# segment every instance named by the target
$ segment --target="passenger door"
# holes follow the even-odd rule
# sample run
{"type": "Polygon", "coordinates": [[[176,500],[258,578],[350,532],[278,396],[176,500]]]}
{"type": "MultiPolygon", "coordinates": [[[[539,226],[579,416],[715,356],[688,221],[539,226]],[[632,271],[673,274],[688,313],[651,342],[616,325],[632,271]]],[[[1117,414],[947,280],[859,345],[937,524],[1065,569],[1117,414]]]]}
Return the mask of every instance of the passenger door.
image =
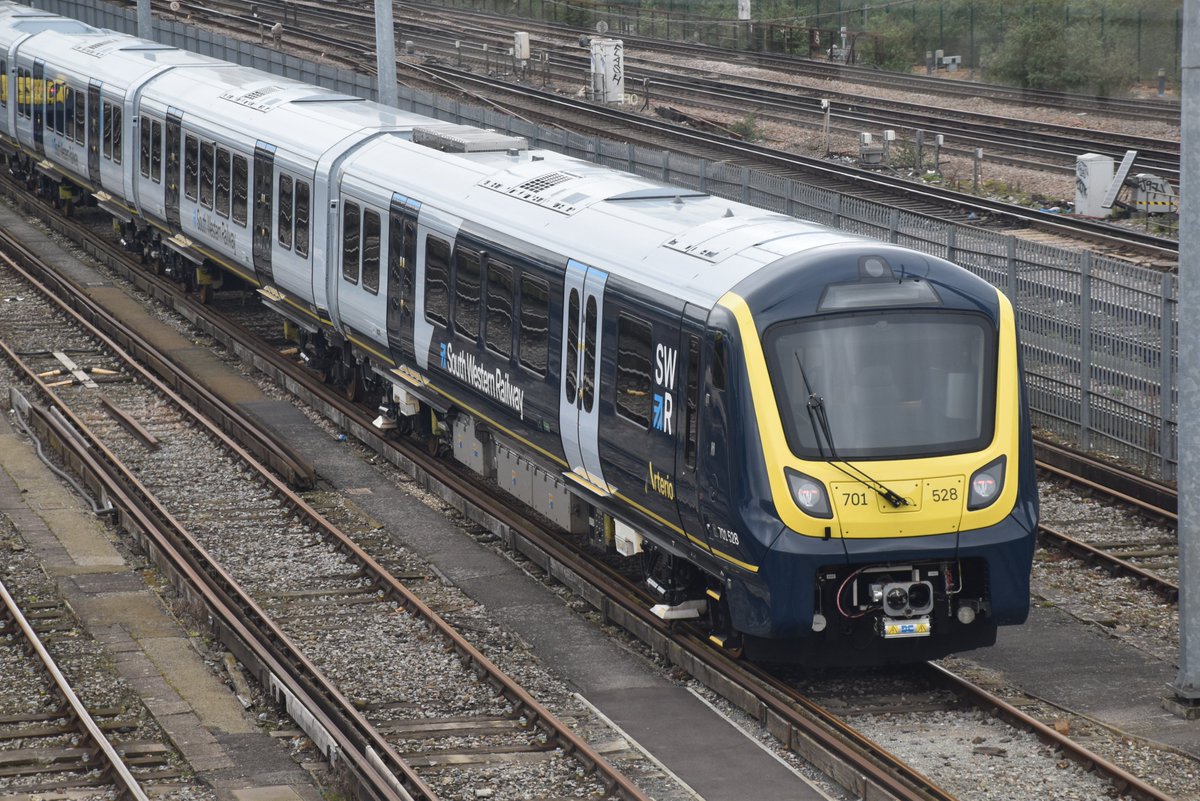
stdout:
{"type": "Polygon", "coordinates": [[[253,222],[252,249],[253,265],[258,279],[263,285],[274,284],[272,268],[273,193],[275,146],[258,140],[255,150],[253,186],[253,222]]]}
{"type": "Polygon", "coordinates": [[[181,128],[182,112],[174,108],[168,108],[166,120],[164,191],[166,220],[173,230],[180,230],[180,178],[181,174],[180,155],[182,148],[182,139],[181,128]]]}
{"type": "Polygon", "coordinates": [[[101,140],[100,121],[101,97],[101,82],[91,79],[88,86],[87,105],[87,167],[89,178],[95,188],[99,189],[101,185],[100,170],[100,152],[101,140]]]}
{"type": "Polygon", "coordinates": [[[699,423],[702,385],[700,357],[705,325],[704,310],[687,303],[682,320],[679,355],[681,362],[682,387],[676,402],[682,406],[676,458],[676,493],[679,517],[684,531],[698,540],[707,540],[699,509],[699,486],[697,474],[699,439],[699,423]]]}
{"type": "Polygon", "coordinates": [[[32,79],[28,88],[28,95],[32,112],[32,122],[34,145],[37,153],[44,155],[45,151],[44,144],[44,119],[48,98],[48,94],[44,79],[45,67],[44,61],[40,59],[35,59],[33,67],[32,79]]]}
{"type": "Polygon", "coordinates": [[[394,360],[400,363],[405,357],[412,358],[412,315],[415,301],[413,277],[416,267],[417,218],[421,207],[421,203],[396,193],[392,198],[389,217],[387,299],[386,315],[388,343],[394,360]]]}
{"type": "Polygon", "coordinates": [[[575,477],[601,495],[611,494],[611,489],[605,481],[600,463],[598,441],[600,403],[598,397],[602,347],[601,339],[604,289],[609,274],[570,259],[565,273],[563,311],[562,382],[560,386],[560,429],[569,469],[575,477]]]}

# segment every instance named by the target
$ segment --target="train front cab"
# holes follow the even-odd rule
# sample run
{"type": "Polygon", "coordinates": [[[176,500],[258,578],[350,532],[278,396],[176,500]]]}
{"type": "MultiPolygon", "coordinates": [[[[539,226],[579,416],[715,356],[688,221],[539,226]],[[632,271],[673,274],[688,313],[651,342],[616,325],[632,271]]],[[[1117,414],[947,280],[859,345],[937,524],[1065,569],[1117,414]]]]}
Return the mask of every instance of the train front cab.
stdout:
{"type": "Polygon", "coordinates": [[[725,539],[722,599],[750,657],[818,665],[879,664],[927,659],[994,643],[997,626],[1022,623],[1027,616],[1037,499],[1012,306],[990,285],[947,262],[885,245],[865,248],[860,244],[823,247],[766,269],[723,298],[710,317],[709,347],[720,339],[729,361],[729,389],[706,387],[700,481],[703,517],[709,536],[725,539]]]}

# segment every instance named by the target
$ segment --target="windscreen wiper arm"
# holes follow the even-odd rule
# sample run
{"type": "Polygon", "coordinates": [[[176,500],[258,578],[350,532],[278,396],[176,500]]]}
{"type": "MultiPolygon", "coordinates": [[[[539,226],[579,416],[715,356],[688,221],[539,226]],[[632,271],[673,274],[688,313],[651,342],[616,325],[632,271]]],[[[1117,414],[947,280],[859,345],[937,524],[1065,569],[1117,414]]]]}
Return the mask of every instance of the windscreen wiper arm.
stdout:
{"type": "Polygon", "coordinates": [[[825,451],[821,444],[822,435],[828,445],[830,457],[825,460],[849,477],[873,490],[882,497],[895,508],[908,505],[909,501],[898,494],[851,463],[838,457],[832,438],[831,430],[823,398],[812,391],[798,353],[796,359],[808,394],[807,409],[813,428],[818,448],[823,458],[825,451]],[[834,462],[841,461],[854,471],[853,473],[834,462]]]}

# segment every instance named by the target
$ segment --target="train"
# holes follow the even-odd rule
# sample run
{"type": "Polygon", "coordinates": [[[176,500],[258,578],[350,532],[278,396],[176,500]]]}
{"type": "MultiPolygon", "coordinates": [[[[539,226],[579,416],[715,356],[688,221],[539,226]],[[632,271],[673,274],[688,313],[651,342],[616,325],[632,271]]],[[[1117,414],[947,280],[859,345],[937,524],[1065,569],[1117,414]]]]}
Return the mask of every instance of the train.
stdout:
{"type": "Polygon", "coordinates": [[[1000,629],[1026,620],[1039,500],[1013,305],[996,287],[945,259],[540,149],[518,136],[445,122],[10,3],[0,3],[0,145],[14,174],[70,212],[89,205],[106,210],[127,246],[205,301],[222,289],[251,293],[273,310],[311,368],[377,409],[380,430],[421,438],[637,574],[650,594],[649,607],[666,622],[691,621],[715,646],[750,659],[823,667],[899,664],[992,645],[1000,629]]]}

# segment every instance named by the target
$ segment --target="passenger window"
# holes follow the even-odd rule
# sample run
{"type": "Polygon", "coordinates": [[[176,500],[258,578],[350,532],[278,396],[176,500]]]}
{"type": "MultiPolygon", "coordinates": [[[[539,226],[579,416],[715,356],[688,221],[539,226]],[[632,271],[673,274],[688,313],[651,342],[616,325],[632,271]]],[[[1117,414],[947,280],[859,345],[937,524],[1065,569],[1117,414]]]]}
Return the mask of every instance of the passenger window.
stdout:
{"type": "Polygon", "coordinates": [[[215,207],[217,214],[224,217],[228,217],[230,212],[230,152],[224,148],[217,148],[215,207]]]}
{"type": "Polygon", "coordinates": [[[149,178],[151,174],[151,121],[147,118],[143,117],[140,124],[141,154],[140,172],[143,177],[149,178]]]}
{"type": "Polygon", "coordinates": [[[205,141],[201,143],[200,156],[200,201],[203,206],[209,209],[213,209],[214,189],[214,143],[205,141]]]}
{"type": "Polygon", "coordinates": [[[686,415],[685,428],[686,432],[685,453],[685,462],[690,467],[694,467],[696,463],[697,437],[699,354],[699,339],[695,336],[689,336],[686,394],[686,415]]]}
{"type": "Polygon", "coordinates": [[[307,258],[309,251],[310,188],[307,182],[296,180],[295,185],[295,253],[299,256],[307,258]]]}
{"type": "Polygon", "coordinates": [[[152,121],[151,142],[151,177],[153,181],[157,183],[161,182],[162,148],[162,124],[158,121],[152,121]]]}
{"type": "Polygon", "coordinates": [[[48,81],[49,93],[46,99],[47,104],[51,106],[49,115],[53,121],[53,129],[58,135],[62,136],[66,134],[66,126],[65,121],[67,105],[70,99],[71,90],[62,81],[48,81]]]}
{"type": "Polygon", "coordinates": [[[389,291],[394,303],[398,303],[403,276],[406,266],[404,245],[405,241],[405,229],[403,220],[397,213],[392,213],[389,218],[389,254],[388,258],[389,270],[389,291]]]}
{"type": "Polygon", "coordinates": [[[356,203],[346,202],[343,207],[342,224],[343,245],[342,262],[342,272],[344,280],[357,285],[359,278],[360,248],[360,208],[356,203]]]}
{"type": "Polygon", "coordinates": [[[566,366],[564,378],[564,384],[568,403],[575,404],[577,395],[578,356],[579,334],[580,299],[578,290],[572,289],[569,295],[568,310],[568,327],[567,340],[565,344],[566,356],[566,366]]]}
{"type": "Polygon", "coordinates": [[[24,68],[18,68],[17,75],[17,104],[18,115],[24,118],[28,118],[31,112],[32,96],[32,90],[29,71],[24,68]]]}
{"type": "Polygon", "coordinates": [[[114,109],[113,105],[109,103],[102,103],[103,117],[101,123],[103,134],[103,154],[105,158],[111,160],[113,156],[113,141],[112,120],[114,109]]]}
{"type": "MultiPolygon", "coordinates": [[[[292,244],[293,224],[292,220],[293,210],[293,182],[291,176],[280,173],[278,185],[278,242],[283,248],[291,250],[292,244]]],[[[342,269],[346,270],[346,264],[342,269]]]]}
{"type": "Polygon", "coordinates": [[[80,91],[75,93],[74,114],[73,120],[74,126],[74,141],[80,144],[84,144],[85,140],[85,132],[87,115],[86,102],[87,97],[85,93],[80,91]]]}
{"type": "Polygon", "coordinates": [[[588,296],[585,319],[584,365],[581,378],[584,406],[584,412],[590,413],[593,408],[595,397],[595,384],[594,379],[596,359],[596,348],[598,317],[596,300],[594,296],[588,296]]]}
{"type": "Polygon", "coordinates": [[[8,80],[7,63],[6,59],[0,59],[0,79],[4,82],[0,88],[0,108],[6,108],[8,104],[8,80]]]}
{"type": "Polygon", "coordinates": [[[486,344],[488,348],[507,358],[511,357],[514,289],[512,267],[489,260],[487,270],[487,295],[486,344]]]}
{"type": "Polygon", "coordinates": [[[447,326],[449,318],[449,267],[450,249],[448,243],[431,235],[426,241],[426,260],[425,312],[427,319],[447,326]]]}
{"type": "Polygon", "coordinates": [[[189,134],[185,139],[184,170],[184,185],[185,197],[193,201],[198,201],[199,163],[199,140],[189,134]]]}
{"type": "Polygon", "coordinates": [[[235,222],[243,226],[247,224],[247,215],[248,205],[247,201],[248,181],[248,161],[244,156],[234,154],[233,159],[233,178],[232,217],[235,222]]]}
{"type": "Polygon", "coordinates": [[[362,288],[373,294],[377,294],[379,289],[379,279],[381,236],[381,219],[377,212],[365,209],[363,219],[362,288]]]}
{"type": "Polygon", "coordinates": [[[111,131],[113,146],[112,159],[115,164],[121,164],[123,159],[122,146],[123,148],[123,134],[122,119],[123,111],[121,107],[117,105],[112,105],[112,122],[111,131]]]}
{"type": "Polygon", "coordinates": [[[455,328],[461,334],[472,339],[477,339],[479,335],[481,288],[481,276],[480,253],[460,247],[455,254],[456,267],[455,284],[455,328]]]}
{"type": "Polygon", "coordinates": [[[651,420],[653,394],[652,383],[652,351],[651,326],[644,321],[622,314],[618,318],[616,382],[616,407],[618,414],[644,428],[648,428],[651,420]]]}
{"type": "Polygon", "coordinates": [[[549,344],[549,310],[548,305],[549,291],[547,282],[528,276],[523,276],[521,280],[520,299],[520,326],[518,330],[518,357],[521,365],[538,374],[543,376],[547,373],[549,344]]]}

